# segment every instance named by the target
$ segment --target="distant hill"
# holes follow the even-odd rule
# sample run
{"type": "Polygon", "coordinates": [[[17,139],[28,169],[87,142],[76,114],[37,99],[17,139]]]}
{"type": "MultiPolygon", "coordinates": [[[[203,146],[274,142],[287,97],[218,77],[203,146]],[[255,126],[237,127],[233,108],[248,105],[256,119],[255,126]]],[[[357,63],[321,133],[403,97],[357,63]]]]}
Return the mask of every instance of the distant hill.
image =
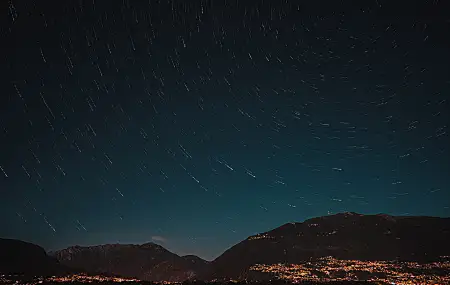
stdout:
{"type": "Polygon", "coordinates": [[[230,248],[212,262],[204,279],[248,277],[247,271],[250,266],[255,264],[296,263],[328,256],[332,256],[338,259],[373,260],[395,260],[425,262],[438,260],[440,256],[450,255],[450,218],[424,217],[413,217],[391,216],[382,214],[376,215],[363,215],[355,213],[343,213],[310,219],[302,223],[289,223],[267,232],[250,237],[230,248]]]}
{"type": "Polygon", "coordinates": [[[182,281],[193,278],[200,273],[203,273],[208,262],[197,257],[191,256],[181,257],[154,243],[148,243],[140,245],[131,245],[113,244],[85,247],[75,246],[52,253],[60,262],[70,267],[82,270],[91,273],[104,273],[117,275],[125,277],[132,277],[148,281],[182,281]]]}
{"type": "Polygon", "coordinates": [[[0,238],[0,273],[28,275],[38,275],[42,276],[63,274],[69,271],[66,267],[62,265],[54,258],[47,255],[44,249],[34,244],[12,239],[4,239],[0,238]]]}

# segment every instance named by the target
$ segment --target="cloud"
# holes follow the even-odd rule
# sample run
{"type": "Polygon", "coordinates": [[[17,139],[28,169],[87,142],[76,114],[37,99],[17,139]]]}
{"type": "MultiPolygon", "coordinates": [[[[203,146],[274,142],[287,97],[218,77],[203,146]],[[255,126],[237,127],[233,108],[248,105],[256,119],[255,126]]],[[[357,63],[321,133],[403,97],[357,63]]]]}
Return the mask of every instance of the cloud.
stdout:
{"type": "Polygon", "coordinates": [[[162,243],[167,242],[167,239],[161,236],[153,236],[151,237],[153,241],[154,241],[164,242],[162,243]]]}

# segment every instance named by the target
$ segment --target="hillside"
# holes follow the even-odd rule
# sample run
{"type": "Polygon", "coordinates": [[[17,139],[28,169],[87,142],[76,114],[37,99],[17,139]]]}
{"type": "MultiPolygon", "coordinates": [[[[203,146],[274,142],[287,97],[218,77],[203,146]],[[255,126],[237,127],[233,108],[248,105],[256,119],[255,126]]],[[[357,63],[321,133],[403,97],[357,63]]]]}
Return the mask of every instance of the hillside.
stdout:
{"type": "Polygon", "coordinates": [[[229,249],[211,263],[208,274],[204,276],[205,279],[246,277],[248,268],[255,264],[296,263],[328,256],[340,259],[363,260],[392,260],[426,262],[438,260],[440,256],[450,255],[450,218],[424,217],[404,217],[384,215],[363,215],[355,213],[343,213],[334,215],[314,218],[301,223],[288,223],[270,231],[247,238],[229,249]]]}

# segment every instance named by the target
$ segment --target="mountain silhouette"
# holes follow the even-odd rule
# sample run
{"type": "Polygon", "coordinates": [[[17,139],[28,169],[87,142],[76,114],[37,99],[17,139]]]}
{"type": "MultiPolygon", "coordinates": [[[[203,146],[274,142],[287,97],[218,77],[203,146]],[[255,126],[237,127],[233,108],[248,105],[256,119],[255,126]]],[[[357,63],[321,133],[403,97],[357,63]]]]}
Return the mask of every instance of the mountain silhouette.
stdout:
{"type": "Polygon", "coordinates": [[[288,223],[270,231],[249,237],[227,250],[210,264],[207,275],[201,277],[205,279],[238,278],[247,277],[248,268],[255,264],[297,263],[329,256],[339,259],[368,260],[390,260],[424,262],[435,261],[442,256],[450,255],[450,218],[398,216],[392,216],[383,214],[373,215],[363,215],[355,213],[342,213],[338,214],[309,219],[302,223],[288,223]]]}
{"type": "Polygon", "coordinates": [[[38,275],[43,276],[64,274],[70,271],[69,269],[62,265],[54,258],[47,255],[44,249],[34,244],[18,240],[0,238],[0,273],[7,274],[30,275],[28,276],[38,275]]]}

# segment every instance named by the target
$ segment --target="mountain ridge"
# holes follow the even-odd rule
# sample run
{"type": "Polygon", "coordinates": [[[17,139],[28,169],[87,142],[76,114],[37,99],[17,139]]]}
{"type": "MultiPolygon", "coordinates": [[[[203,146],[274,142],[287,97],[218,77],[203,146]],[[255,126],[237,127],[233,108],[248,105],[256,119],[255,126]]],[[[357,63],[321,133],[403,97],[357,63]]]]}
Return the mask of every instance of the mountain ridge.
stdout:
{"type": "Polygon", "coordinates": [[[202,270],[202,265],[207,264],[207,261],[195,256],[195,258],[191,256],[183,257],[171,252],[160,245],[152,242],[148,242],[143,244],[107,244],[91,246],[72,246],[52,253],[60,262],[72,268],[76,268],[91,273],[100,273],[115,274],[119,276],[137,278],[148,281],[183,281],[191,278],[202,270]]]}
{"type": "Polygon", "coordinates": [[[364,215],[352,212],[346,212],[332,215],[311,218],[301,222],[287,223],[266,232],[251,236],[228,249],[221,255],[211,262],[207,279],[236,278],[241,278],[249,267],[254,264],[297,263],[328,256],[332,256],[338,259],[377,260],[399,260],[424,262],[437,259],[439,255],[450,255],[450,245],[445,241],[450,239],[450,218],[419,216],[395,216],[383,214],[364,215]]]}

